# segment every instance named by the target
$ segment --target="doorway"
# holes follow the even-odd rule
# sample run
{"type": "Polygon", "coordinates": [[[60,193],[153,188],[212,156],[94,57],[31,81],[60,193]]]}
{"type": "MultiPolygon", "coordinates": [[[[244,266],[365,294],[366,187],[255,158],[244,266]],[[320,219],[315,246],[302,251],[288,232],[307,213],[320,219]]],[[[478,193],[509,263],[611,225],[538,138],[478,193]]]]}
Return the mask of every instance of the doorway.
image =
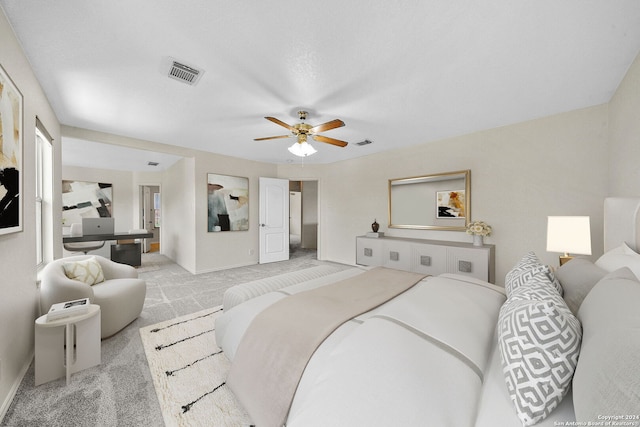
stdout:
{"type": "Polygon", "coordinates": [[[289,181],[290,205],[290,251],[292,257],[297,253],[304,253],[315,252],[317,257],[318,237],[318,181],[289,181]]]}
{"type": "Polygon", "coordinates": [[[143,239],[143,253],[160,252],[160,237],[161,215],[161,202],[160,187],[157,185],[140,185],[140,204],[141,208],[140,223],[140,228],[145,229],[153,234],[152,238],[143,239]]]}

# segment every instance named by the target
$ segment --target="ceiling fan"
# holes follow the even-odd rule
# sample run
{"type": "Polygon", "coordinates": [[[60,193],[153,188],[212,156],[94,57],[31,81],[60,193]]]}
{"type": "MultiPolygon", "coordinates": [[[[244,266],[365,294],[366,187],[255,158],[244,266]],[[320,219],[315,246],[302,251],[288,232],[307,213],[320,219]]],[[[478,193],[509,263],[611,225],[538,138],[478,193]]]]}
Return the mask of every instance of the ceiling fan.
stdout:
{"type": "Polygon", "coordinates": [[[306,117],[308,113],[305,111],[298,111],[299,118],[302,122],[292,126],[274,117],[264,117],[268,120],[288,129],[292,135],[284,135],[260,138],[256,138],[253,140],[258,141],[285,138],[296,137],[297,141],[288,150],[296,155],[303,157],[313,154],[317,151],[306,141],[310,136],[313,140],[330,144],[341,147],[344,147],[349,144],[347,142],[317,134],[318,133],[345,126],[345,123],[341,120],[337,119],[315,126],[305,123],[306,117]]]}

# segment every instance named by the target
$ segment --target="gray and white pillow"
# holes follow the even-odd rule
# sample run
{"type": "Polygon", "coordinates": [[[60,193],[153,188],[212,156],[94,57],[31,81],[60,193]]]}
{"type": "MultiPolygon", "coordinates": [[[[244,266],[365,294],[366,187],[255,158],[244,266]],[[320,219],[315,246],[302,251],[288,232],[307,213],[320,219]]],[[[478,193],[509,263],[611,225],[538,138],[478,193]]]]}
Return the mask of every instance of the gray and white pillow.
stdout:
{"type": "Polygon", "coordinates": [[[543,273],[549,280],[557,290],[562,297],[563,292],[562,287],[554,275],[549,266],[542,264],[533,251],[526,254],[507,274],[505,278],[505,289],[508,298],[514,290],[519,287],[522,286],[538,273],[543,273]]]}
{"type": "Polygon", "coordinates": [[[555,286],[544,272],[538,271],[526,282],[512,291],[509,297],[509,301],[524,300],[533,300],[540,301],[551,300],[560,305],[564,305],[565,302],[555,286]]]}
{"type": "Polygon", "coordinates": [[[548,416],[558,405],[569,390],[579,355],[582,332],[580,323],[561,298],[552,292],[547,299],[542,295],[549,292],[549,288],[535,284],[528,290],[520,290],[501,307],[498,324],[499,345],[506,384],[518,416],[525,426],[533,425],[548,416]],[[519,298],[528,294],[531,299],[519,298]],[[542,294],[535,292],[535,288],[542,290],[542,294]]]}

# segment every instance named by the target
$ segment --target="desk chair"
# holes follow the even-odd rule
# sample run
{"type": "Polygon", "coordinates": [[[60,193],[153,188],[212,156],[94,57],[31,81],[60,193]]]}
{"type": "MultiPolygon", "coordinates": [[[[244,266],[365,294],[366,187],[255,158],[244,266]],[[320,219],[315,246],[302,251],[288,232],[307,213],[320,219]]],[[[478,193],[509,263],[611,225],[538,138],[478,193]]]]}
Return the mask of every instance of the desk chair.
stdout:
{"type": "MultiPolygon", "coordinates": [[[[91,241],[89,242],[77,242],[63,243],[63,247],[68,251],[73,252],[82,252],[86,255],[90,251],[99,249],[103,247],[106,241],[91,241]]],[[[75,223],[71,225],[70,235],[75,237],[78,236],[82,236],[82,223],[75,223]]]]}

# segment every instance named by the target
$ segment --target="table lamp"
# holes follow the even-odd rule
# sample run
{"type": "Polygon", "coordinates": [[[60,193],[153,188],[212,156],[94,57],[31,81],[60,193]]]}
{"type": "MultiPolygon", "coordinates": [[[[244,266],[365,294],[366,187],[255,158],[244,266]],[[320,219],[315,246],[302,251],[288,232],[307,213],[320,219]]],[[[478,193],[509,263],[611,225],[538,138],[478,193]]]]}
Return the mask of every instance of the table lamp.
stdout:
{"type": "Polygon", "coordinates": [[[550,252],[557,252],[564,253],[559,258],[561,265],[573,258],[570,253],[574,254],[591,255],[590,220],[589,216],[548,216],[547,233],[547,246],[546,250],[550,252]]]}

